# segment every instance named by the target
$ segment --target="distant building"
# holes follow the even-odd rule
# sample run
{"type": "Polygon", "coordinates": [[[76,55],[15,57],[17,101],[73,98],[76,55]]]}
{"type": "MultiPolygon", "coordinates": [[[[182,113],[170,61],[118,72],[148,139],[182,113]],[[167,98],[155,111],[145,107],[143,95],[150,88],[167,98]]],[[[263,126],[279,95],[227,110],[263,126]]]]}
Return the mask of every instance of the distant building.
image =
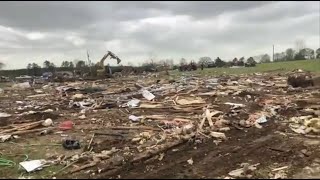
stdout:
{"type": "Polygon", "coordinates": [[[10,81],[9,77],[3,76],[0,77],[0,82],[9,82],[10,81]]]}
{"type": "Polygon", "coordinates": [[[32,76],[24,75],[22,75],[18,77],[15,77],[15,81],[16,80],[20,82],[23,82],[32,80],[33,79],[32,76]]]}
{"type": "Polygon", "coordinates": [[[73,73],[70,71],[58,71],[54,74],[58,77],[66,77],[70,78],[73,77],[73,73]]]}
{"type": "Polygon", "coordinates": [[[51,72],[45,72],[42,74],[42,78],[43,78],[47,79],[52,77],[53,75],[53,73],[51,72]]]}

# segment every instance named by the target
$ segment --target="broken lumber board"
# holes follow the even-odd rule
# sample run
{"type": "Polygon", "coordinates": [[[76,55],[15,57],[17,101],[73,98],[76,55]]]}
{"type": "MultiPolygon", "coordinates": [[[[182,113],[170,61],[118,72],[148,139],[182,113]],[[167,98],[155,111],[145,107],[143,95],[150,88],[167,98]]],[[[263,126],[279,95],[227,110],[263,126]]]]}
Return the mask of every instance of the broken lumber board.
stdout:
{"type": "Polygon", "coordinates": [[[190,122],[193,120],[177,117],[176,118],[170,117],[166,117],[162,115],[148,115],[143,117],[146,117],[144,118],[159,120],[168,120],[177,121],[186,122],[190,122]]]}
{"type": "Polygon", "coordinates": [[[206,117],[202,117],[204,118],[201,120],[200,126],[199,124],[199,129],[202,130],[204,124],[206,119],[206,117]]]}
{"type": "Polygon", "coordinates": [[[124,137],[124,135],[120,134],[112,133],[98,132],[93,133],[96,135],[100,135],[113,136],[117,136],[124,137]]]}
{"type": "Polygon", "coordinates": [[[36,127],[44,122],[44,120],[41,121],[33,122],[32,123],[24,124],[15,128],[2,131],[1,130],[1,134],[9,133],[13,131],[20,130],[25,130],[30,129],[36,127]]]}
{"type": "Polygon", "coordinates": [[[27,130],[12,132],[14,133],[9,133],[12,135],[18,135],[30,133],[37,132],[50,129],[55,129],[53,128],[43,128],[39,129],[27,130]]]}
{"type": "Polygon", "coordinates": [[[97,165],[98,161],[94,161],[88,164],[86,164],[82,166],[76,168],[70,171],[70,173],[73,173],[86,169],[97,165]]]}
{"type": "Polygon", "coordinates": [[[150,130],[157,131],[161,131],[161,129],[154,128],[145,126],[132,126],[134,127],[126,126],[116,126],[114,127],[110,127],[110,129],[123,130],[127,129],[128,130],[150,130]]]}

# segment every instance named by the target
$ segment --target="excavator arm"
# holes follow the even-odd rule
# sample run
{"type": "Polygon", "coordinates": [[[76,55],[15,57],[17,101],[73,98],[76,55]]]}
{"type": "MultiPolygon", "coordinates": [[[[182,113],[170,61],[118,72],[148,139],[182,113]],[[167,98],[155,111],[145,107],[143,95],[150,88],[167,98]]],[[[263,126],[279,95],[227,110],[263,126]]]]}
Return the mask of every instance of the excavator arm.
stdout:
{"type": "Polygon", "coordinates": [[[116,59],[117,60],[117,64],[119,64],[121,61],[122,60],[115,55],[115,54],[110,51],[108,51],[108,53],[104,55],[102,59],[100,61],[100,67],[104,68],[102,67],[104,67],[104,62],[108,56],[110,56],[112,60],[113,59],[116,59]]]}
{"type": "Polygon", "coordinates": [[[115,59],[117,60],[117,64],[119,64],[121,61],[122,60],[115,55],[115,54],[110,51],[108,51],[108,53],[103,56],[103,58],[96,64],[102,69],[97,71],[99,71],[99,74],[103,74],[105,71],[104,61],[108,58],[109,55],[111,59],[115,59]]]}

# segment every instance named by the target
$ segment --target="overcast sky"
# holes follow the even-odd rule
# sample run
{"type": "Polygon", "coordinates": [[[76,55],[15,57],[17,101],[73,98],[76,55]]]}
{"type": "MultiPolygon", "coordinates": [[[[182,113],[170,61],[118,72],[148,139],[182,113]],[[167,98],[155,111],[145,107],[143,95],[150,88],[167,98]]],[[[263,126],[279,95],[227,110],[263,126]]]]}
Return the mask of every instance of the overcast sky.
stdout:
{"type": "MultiPolygon", "coordinates": [[[[109,49],[122,59],[122,64],[127,65],[129,61],[135,64],[141,63],[152,57],[157,59],[172,58],[177,62],[182,58],[198,60],[201,56],[208,56],[213,59],[217,57],[227,60],[243,56],[247,57],[267,53],[272,55],[272,45],[275,44],[275,51],[278,52],[294,46],[294,42],[298,39],[303,39],[308,47],[315,49],[320,47],[320,1],[306,2],[299,1],[285,2],[252,2],[237,1],[231,2],[217,2],[213,1],[193,2],[166,2],[162,1],[156,2],[98,2],[69,2],[65,1],[57,2],[28,2],[24,1],[10,2],[0,1],[0,60],[6,64],[5,69],[20,68],[26,67],[29,62],[35,62],[42,66],[43,60],[49,60],[60,66],[63,60],[86,59],[86,52],[88,48],[92,62],[97,62],[109,49]]],[[[114,59],[109,61],[111,65],[116,64],[114,59]]]]}

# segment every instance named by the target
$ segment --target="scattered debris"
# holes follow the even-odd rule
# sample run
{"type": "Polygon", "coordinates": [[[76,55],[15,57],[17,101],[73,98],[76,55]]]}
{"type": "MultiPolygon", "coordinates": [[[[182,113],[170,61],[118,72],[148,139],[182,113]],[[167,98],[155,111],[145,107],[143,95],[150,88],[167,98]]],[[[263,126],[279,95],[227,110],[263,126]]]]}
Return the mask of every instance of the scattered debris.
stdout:
{"type": "Polygon", "coordinates": [[[1,135],[0,138],[0,142],[4,142],[8,140],[13,136],[11,135],[1,135]]]}
{"type": "Polygon", "coordinates": [[[235,108],[241,107],[245,107],[245,105],[244,104],[240,104],[227,102],[225,103],[223,104],[225,104],[233,106],[235,108]]]}
{"type": "Polygon", "coordinates": [[[78,140],[71,140],[67,139],[63,141],[63,147],[66,149],[71,150],[75,149],[79,149],[81,148],[80,143],[78,140]]]}
{"type": "Polygon", "coordinates": [[[22,83],[18,83],[13,85],[12,88],[16,89],[20,89],[23,90],[29,88],[31,88],[31,86],[29,82],[24,82],[22,83]]]}
{"type": "Polygon", "coordinates": [[[82,94],[77,94],[73,95],[71,99],[76,100],[80,100],[84,98],[84,95],[82,94]]]}
{"type": "Polygon", "coordinates": [[[249,175],[250,177],[248,177],[248,172],[249,173],[257,169],[257,166],[261,164],[259,163],[252,165],[251,165],[247,163],[242,163],[241,166],[243,167],[232,171],[228,173],[229,176],[236,177],[246,177],[250,178],[251,176],[249,175]]]}
{"type": "Polygon", "coordinates": [[[212,137],[224,139],[226,140],[227,138],[224,133],[220,132],[211,132],[210,134],[212,137]]]}
{"type": "Polygon", "coordinates": [[[130,114],[129,119],[135,122],[139,121],[141,117],[133,116],[135,115],[131,115],[130,114]]]}
{"type": "Polygon", "coordinates": [[[187,159],[188,164],[193,165],[193,159],[192,158],[188,160],[187,159]]]}
{"type": "Polygon", "coordinates": [[[199,98],[192,98],[194,97],[180,99],[180,97],[178,100],[178,96],[176,100],[174,100],[178,103],[176,104],[183,105],[198,104],[204,104],[205,102],[203,99],[198,97],[199,98]]]}
{"type": "Polygon", "coordinates": [[[291,129],[293,131],[300,134],[304,134],[313,133],[317,134],[320,133],[320,118],[312,118],[312,116],[302,116],[298,117],[293,117],[290,119],[290,123],[291,122],[289,126],[291,129]]]}
{"type": "Polygon", "coordinates": [[[31,172],[33,171],[43,169],[41,168],[45,165],[46,161],[43,159],[39,159],[41,160],[35,160],[20,162],[19,165],[21,165],[27,172],[31,172]]]}
{"type": "Polygon", "coordinates": [[[2,118],[11,117],[11,115],[7,113],[4,113],[0,112],[0,118],[2,118]]]}
{"type": "Polygon", "coordinates": [[[127,104],[128,107],[138,107],[140,102],[141,101],[137,99],[134,99],[130,100],[127,104]]]}
{"type": "MultiPolygon", "coordinates": [[[[108,177],[105,173],[120,170],[115,174],[125,176],[120,171],[124,164],[141,163],[146,160],[157,160],[164,165],[181,155],[185,150],[185,146],[178,146],[187,142],[194,148],[193,153],[198,150],[205,156],[212,150],[210,157],[231,161],[227,164],[234,164],[233,158],[237,155],[249,156],[248,161],[258,153],[260,157],[272,153],[273,159],[285,160],[290,157],[277,158],[281,155],[289,152],[283,147],[266,147],[262,154],[259,142],[265,142],[271,130],[290,129],[296,133],[291,133],[286,130],[283,138],[290,136],[297,138],[311,138],[300,143],[313,148],[320,144],[316,140],[320,131],[320,118],[319,93],[317,89],[302,88],[302,85],[287,85],[287,76],[279,75],[270,76],[266,73],[247,75],[231,75],[225,74],[218,77],[202,77],[186,74],[182,78],[166,79],[154,79],[155,74],[146,73],[138,76],[133,74],[115,79],[84,80],[72,82],[51,82],[47,84],[17,84],[10,88],[5,88],[1,95],[0,130],[0,141],[4,151],[9,147],[17,145],[26,146],[22,141],[13,141],[18,135],[27,140],[33,141],[35,136],[40,142],[55,141],[65,149],[58,156],[51,149],[47,148],[46,160],[54,158],[55,164],[60,164],[66,166],[59,172],[66,171],[66,174],[79,173],[89,174],[91,178],[97,178],[98,174],[104,177],[108,177]],[[229,144],[225,141],[234,141],[229,144]]],[[[254,177],[257,164],[253,165],[243,163],[241,168],[230,172],[227,178],[254,177]]],[[[270,177],[279,178],[287,177],[285,172],[292,164],[274,169],[270,168],[270,177]]],[[[309,148],[304,147],[297,150],[299,157],[312,158],[316,152],[309,148]]],[[[27,172],[43,167],[43,163],[36,162],[27,172]]],[[[32,147],[49,146],[49,144],[35,143],[32,147]]],[[[196,165],[191,158],[186,162],[197,169],[196,165]]],[[[205,164],[213,159],[204,159],[205,164]]],[[[267,141],[273,143],[278,141],[267,141]]]]}
{"type": "Polygon", "coordinates": [[[264,115],[262,116],[258,119],[255,121],[260,124],[268,122],[267,121],[266,116],[264,115]]]}
{"type": "Polygon", "coordinates": [[[142,93],[143,97],[150,101],[155,98],[155,97],[152,93],[147,90],[143,90],[142,93]]]}
{"type": "Polygon", "coordinates": [[[271,171],[273,172],[286,169],[288,168],[288,166],[284,166],[282,167],[276,168],[271,171]]]}
{"type": "Polygon", "coordinates": [[[285,171],[281,170],[277,171],[279,172],[276,172],[273,178],[274,179],[287,179],[287,173],[285,171]]]}
{"type": "Polygon", "coordinates": [[[60,130],[71,130],[73,127],[73,122],[71,121],[65,121],[61,123],[59,127],[60,130]]]}
{"type": "Polygon", "coordinates": [[[47,127],[53,125],[53,123],[52,119],[49,118],[45,120],[42,124],[43,126],[47,127]]]}
{"type": "Polygon", "coordinates": [[[304,72],[300,73],[295,73],[289,76],[287,80],[288,85],[290,85],[295,88],[297,87],[301,87],[305,88],[303,87],[313,86],[313,81],[311,75],[307,73],[303,73],[304,72]]]}

